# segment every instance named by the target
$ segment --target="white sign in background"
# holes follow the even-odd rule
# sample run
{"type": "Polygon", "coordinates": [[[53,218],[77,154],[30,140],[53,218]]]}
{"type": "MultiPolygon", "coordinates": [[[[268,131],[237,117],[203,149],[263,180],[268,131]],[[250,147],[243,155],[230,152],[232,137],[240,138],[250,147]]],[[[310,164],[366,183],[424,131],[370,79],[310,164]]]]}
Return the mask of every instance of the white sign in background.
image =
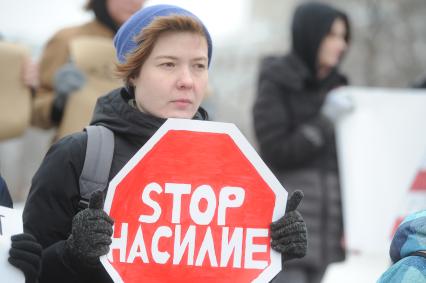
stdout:
{"type": "Polygon", "coordinates": [[[16,283],[25,283],[25,278],[22,272],[16,268],[11,265],[8,261],[9,254],[9,250],[11,245],[11,241],[10,239],[12,235],[21,233],[23,232],[22,215],[20,211],[1,206],[0,207],[0,266],[1,282],[16,283]]]}
{"type": "Polygon", "coordinates": [[[334,95],[347,95],[351,97],[355,106],[354,111],[340,120],[336,126],[338,152],[342,186],[346,244],[349,251],[354,250],[367,254],[381,254],[387,257],[391,238],[391,233],[393,225],[400,212],[400,208],[424,158],[426,150],[426,91],[407,89],[351,88],[341,88],[335,91],[334,95]]]}

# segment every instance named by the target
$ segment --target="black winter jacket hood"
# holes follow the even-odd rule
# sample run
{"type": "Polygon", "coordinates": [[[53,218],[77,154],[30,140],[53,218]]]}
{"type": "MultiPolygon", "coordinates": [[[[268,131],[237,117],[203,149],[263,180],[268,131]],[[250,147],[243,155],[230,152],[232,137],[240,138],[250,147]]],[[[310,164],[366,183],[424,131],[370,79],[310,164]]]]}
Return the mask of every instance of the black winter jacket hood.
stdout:
{"type": "Polygon", "coordinates": [[[347,15],[343,12],[323,3],[309,2],[298,6],[293,17],[292,28],[292,50],[306,65],[311,73],[311,77],[316,77],[317,67],[317,57],[319,48],[322,41],[328,34],[335,19],[340,18],[345,22],[347,31],[345,39],[348,43],[350,39],[350,27],[347,15]]]}

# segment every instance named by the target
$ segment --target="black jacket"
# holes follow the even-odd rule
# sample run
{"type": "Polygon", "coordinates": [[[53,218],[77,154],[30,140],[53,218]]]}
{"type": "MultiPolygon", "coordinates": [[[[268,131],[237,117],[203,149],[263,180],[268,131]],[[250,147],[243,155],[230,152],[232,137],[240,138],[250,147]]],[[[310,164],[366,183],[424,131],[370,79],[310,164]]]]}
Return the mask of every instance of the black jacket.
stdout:
{"type": "Polygon", "coordinates": [[[4,180],[0,175],[0,206],[10,207],[10,209],[13,205],[11,197],[9,193],[8,188],[4,180]]]}
{"type": "Polygon", "coordinates": [[[304,190],[305,197],[298,209],[304,217],[308,231],[308,247],[307,254],[303,259],[290,261],[285,265],[306,268],[319,271],[324,270],[328,263],[341,260],[345,257],[341,246],[343,227],[340,189],[338,177],[337,159],[333,124],[319,113],[326,96],[333,88],[347,84],[346,78],[338,72],[337,66],[322,80],[317,79],[317,58],[321,43],[328,34],[335,19],[340,18],[346,25],[346,42],[350,40],[350,30],[348,18],[344,13],[326,4],[315,2],[308,2],[298,6],[294,15],[292,25],[292,51],[286,56],[265,58],[261,63],[256,100],[253,107],[254,127],[261,155],[266,163],[271,167],[288,192],[298,189],[304,190]]]}
{"type": "Polygon", "coordinates": [[[258,94],[253,108],[254,122],[254,127],[261,155],[277,176],[287,191],[291,192],[297,189],[303,189],[305,196],[299,208],[306,222],[308,230],[308,250],[305,258],[288,262],[288,266],[295,265],[300,265],[312,268],[323,268],[330,262],[342,260],[344,255],[341,246],[343,231],[340,190],[338,178],[338,171],[333,126],[327,119],[320,114],[320,109],[328,92],[333,88],[347,83],[346,78],[334,71],[325,81],[312,81],[309,70],[305,64],[293,53],[283,57],[269,57],[264,59],[261,65],[258,87],[258,94]],[[316,133],[317,137],[311,135],[312,130],[316,133]]]}
{"type": "MultiPolygon", "coordinates": [[[[79,132],[63,138],[51,147],[34,177],[28,198],[23,212],[24,230],[34,235],[44,248],[43,254],[42,273],[39,283],[94,282],[113,282],[100,263],[96,268],[84,268],[70,261],[67,255],[63,251],[63,246],[71,231],[71,224],[73,216],[78,212],[78,203],[80,199],[79,186],[79,179],[83,166],[87,141],[87,136],[85,132],[79,132]]],[[[118,89],[98,99],[91,125],[102,125],[112,130],[115,136],[115,145],[110,175],[110,181],[127,162],[145,143],[166,120],[145,114],[130,106],[124,98],[127,94],[125,89],[118,89]]],[[[196,118],[207,120],[207,113],[200,108],[196,118]]]]}

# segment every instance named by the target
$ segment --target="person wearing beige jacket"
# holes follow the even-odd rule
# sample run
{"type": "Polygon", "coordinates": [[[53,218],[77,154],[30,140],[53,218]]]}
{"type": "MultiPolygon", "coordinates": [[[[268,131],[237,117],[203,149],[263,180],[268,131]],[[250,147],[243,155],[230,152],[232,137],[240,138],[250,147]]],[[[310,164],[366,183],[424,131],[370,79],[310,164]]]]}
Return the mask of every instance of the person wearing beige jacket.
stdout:
{"type": "MultiPolygon", "coordinates": [[[[103,39],[107,39],[113,51],[112,38],[122,23],[128,19],[131,15],[142,7],[144,0],[89,0],[85,8],[94,12],[95,18],[88,22],[78,26],[69,27],[58,31],[48,42],[43,51],[40,61],[40,85],[35,94],[32,105],[31,124],[36,127],[47,129],[54,127],[60,128],[63,121],[63,116],[69,96],[85,86],[87,74],[74,64],[72,56],[72,44],[74,40],[84,37],[89,37],[103,39]]],[[[65,130],[56,135],[55,139],[73,131],[65,130]]],[[[91,117],[91,111],[94,106],[95,99],[93,99],[93,104],[87,116],[91,117]]],[[[74,115],[81,115],[81,113],[77,113],[74,115]]]]}

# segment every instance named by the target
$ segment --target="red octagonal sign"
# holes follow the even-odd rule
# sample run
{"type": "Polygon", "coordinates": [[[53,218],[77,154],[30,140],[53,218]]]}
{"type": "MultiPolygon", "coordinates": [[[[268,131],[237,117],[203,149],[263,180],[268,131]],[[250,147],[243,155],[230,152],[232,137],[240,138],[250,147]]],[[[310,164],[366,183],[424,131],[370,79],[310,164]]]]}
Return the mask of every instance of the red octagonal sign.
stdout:
{"type": "Polygon", "coordinates": [[[109,254],[100,259],[115,282],[201,282],[205,283],[220,282],[269,282],[281,269],[281,255],[270,248],[269,224],[284,215],[287,193],[234,124],[176,119],[169,119],[135,155],[110,183],[104,209],[115,220],[113,240],[109,254]]]}

